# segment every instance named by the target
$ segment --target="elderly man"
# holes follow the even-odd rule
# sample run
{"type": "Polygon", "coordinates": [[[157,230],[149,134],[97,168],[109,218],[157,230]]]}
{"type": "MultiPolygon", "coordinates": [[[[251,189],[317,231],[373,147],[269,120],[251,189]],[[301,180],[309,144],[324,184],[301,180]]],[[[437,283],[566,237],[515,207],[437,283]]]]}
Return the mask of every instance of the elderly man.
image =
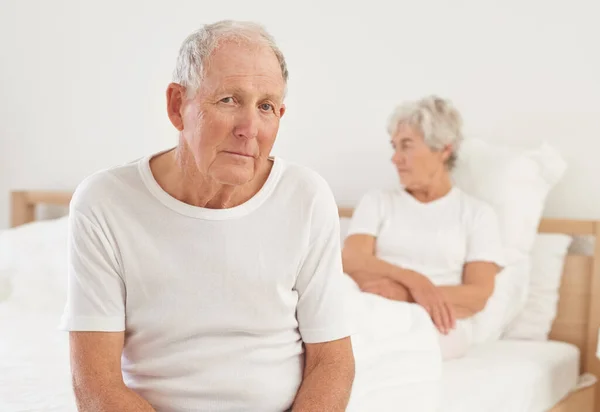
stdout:
{"type": "Polygon", "coordinates": [[[288,74],[284,57],[265,30],[255,24],[225,21],[205,26],[187,38],[181,47],[174,77],[166,92],[168,117],[180,134],[177,147],[95,174],[77,188],[70,210],[69,296],[61,327],[69,331],[74,388],[80,411],[341,411],[346,409],[354,377],[354,360],[340,283],[342,275],[337,208],[326,182],[311,170],[269,156],[285,109],[283,102],[288,74]]]}

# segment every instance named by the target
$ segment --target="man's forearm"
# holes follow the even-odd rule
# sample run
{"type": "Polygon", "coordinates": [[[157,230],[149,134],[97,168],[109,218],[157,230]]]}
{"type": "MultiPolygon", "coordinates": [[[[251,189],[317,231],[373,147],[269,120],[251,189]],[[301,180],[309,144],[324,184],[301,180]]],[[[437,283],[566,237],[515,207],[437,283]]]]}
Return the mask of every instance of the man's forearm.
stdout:
{"type": "Polygon", "coordinates": [[[316,411],[341,412],[345,411],[349,400],[355,373],[354,362],[323,362],[317,365],[311,370],[305,371],[304,378],[293,405],[292,412],[311,412],[316,411]]]}
{"type": "Polygon", "coordinates": [[[75,392],[78,409],[81,412],[112,412],[116,411],[125,412],[155,412],[152,406],[145,400],[135,392],[123,385],[111,387],[102,387],[98,385],[75,388],[75,392]]]}

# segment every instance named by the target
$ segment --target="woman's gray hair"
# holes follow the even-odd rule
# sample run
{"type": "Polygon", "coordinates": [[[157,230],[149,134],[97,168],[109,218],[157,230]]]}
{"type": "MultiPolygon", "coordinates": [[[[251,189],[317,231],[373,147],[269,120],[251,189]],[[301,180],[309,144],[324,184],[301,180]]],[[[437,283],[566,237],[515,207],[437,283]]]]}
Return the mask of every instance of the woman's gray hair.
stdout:
{"type": "Polygon", "coordinates": [[[243,21],[224,20],[211,24],[205,25],[188,36],[181,45],[173,76],[173,82],[180,84],[188,89],[188,95],[193,95],[199,88],[209,62],[210,54],[224,41],[231,41],[257,43],[261,43],[270,47],[278,59],[284,81],[287,85],[288,71],[285,59],[281,51],[277,46],[273,37],[268,33],[264,27],[256,23],[243,21]]]}
{"type": "Polygon", "coordinates": [[[456,154],[463,139],[462,128],[462,119],[460,114],[450,101],[436,96],[429,96],[419,100],[407,102],[402,104],[397,107],[389,118],[387,130],[391,137],[395,135],[401,125],[407,125],[417,129],[423,136],[425,143],[434,151],[442,150],[450,144],[452,147],[452,153],[447,162],[447,166],[450,171],[455,166],[456,160],[456,154]]]}

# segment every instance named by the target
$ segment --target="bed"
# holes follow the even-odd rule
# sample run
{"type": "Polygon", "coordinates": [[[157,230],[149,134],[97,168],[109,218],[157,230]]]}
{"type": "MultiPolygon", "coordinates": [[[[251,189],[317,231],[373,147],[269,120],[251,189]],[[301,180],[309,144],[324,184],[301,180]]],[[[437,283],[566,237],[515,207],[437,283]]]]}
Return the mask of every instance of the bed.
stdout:
{"type": "MultiPolygon", "coordinates": [[[[0,338],[0,412],[76,412],[75,400],[71,388],[71,379],[69,367],[68,335],[57,329],[62,309],[56,306],[52,310],[48,307],[38,310],[4,302],[0,303],[0,327],[3,332],[0,338]]],[[[12,227],[35,221],[37,209],[43,209],[47,206],[66,206],[70,200],[69,193],[37,192],[12,192],[12,227]]],[[[39,294],[46,293],[51,294],[56,293],[40,285],[39,294]]],[[[35,250],[30,250],[23,253],[31,254],[31,259],[35,261],[35,250]]]]}
{"type": "MultiPolygon", "coordinates": [[[[592,376],[600,376],[600,362],[596,356],[600,318],[600,242],[596,242],[593,256],[569,255],[566,260],[563,273],[558,311],[548,342],[499,341],[490,346],[472,351],[468,356],[445,364],[442,385],[442,398],[445,412],[493,411],[490,405],[502,411],[519,411],[524,402],[535,407],[527,411],[572,412],[600,412],[600,406],[594,405],[598,386],[592,376]],[[491,384],[483,385],[486,380],[491,384]]],[[[50,312],[26,312],[0,306],[0,327],[6,332],[0,340],[0,410],[13,412],[54,411],[68,412],[76,410],[73,394],[70,389],[70,377],[68,365],[67,334],[56,329],[60,313],[50,312]],[[44,342],[42,351],[38,342],[44,342]]],[[[12,227],[34,222],[39,214],[35,211],[48,205],[67,206],[72,194],[63,192],[20,191],[12,193],[12,227]]],[[[594,221],[543,219],[539,227],[539,232],[600,237],[600,222],[594,221]]],[[[351,217],[352,208],[339,208],[340,217],[351,217]]]]}
{"type": "MultiPolygon", "coordinates": [[[[445,412],[496,411],[600,412],[600,404],[595,402],[598,389],[595,377],[600,375],[600,362],[596,356],[600,323],[600,241],[596,241],[592,256],[571,254],[566,257],[561,283],[557,316],[553,322],[549,341],[541,342],[501,340],[475,349],[464,358],[444,362],[441,403],[445,412]]],[[[540,223],[538,231],[542,233],[560,233],[576,236],[592,236],[596,239],[600,238],[600,221],[550,219],[544,218],[540,223]]],[[[340,218],[350,218],[353,213],[353,208],[339,207],[340,218]]]]}

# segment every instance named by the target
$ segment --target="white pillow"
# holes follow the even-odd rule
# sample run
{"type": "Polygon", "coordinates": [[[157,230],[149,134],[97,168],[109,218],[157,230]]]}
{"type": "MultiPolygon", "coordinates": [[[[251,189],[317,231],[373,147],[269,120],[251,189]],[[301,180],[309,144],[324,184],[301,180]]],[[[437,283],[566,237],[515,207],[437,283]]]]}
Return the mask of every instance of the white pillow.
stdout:
{"type": "Polygon", "coordinates": [[[67,251],[68,219],[64,217],[59,219],[38,221],[4,231],[0,235],[0,283],[9,284],[10,294],[6,294],[4,303],[14,305],[32,310],[49,311],[61,311],[66,301],[67,277],[67,251]]]}
{"type": "Polygon", "coordinates": [[[532,252],[532,268],[530,280],[528,297],[523,309],[509,326],[503,337],[507,339],[521,339],[542,341],[547,340],[554,320],[556,316],[561,282],[565,259],[572,241],[572,237],[564,234],[539,234],[535,240],[532,252]]]}
{"type": "Polygon", "coordinates": [[[566,171],[566,163],[557,150],[545,143],[533,150],[520,150],[490,143],[477,139],[466,139],[459,152],[457,165],[453,173],[455,184],[466,192],[490,204],[498,215],[501,225],[501,230],[507,253],[507,264],[521,259],[531,251],[548,194],[566,171]]]}
{"type": "Polygon", "coordinates": [[[542,144],[539,148],[531,150],[520,150],[490,143],[477,139],[466,139],[459,152],[457,165],[453,173],[455,184],[466,192],[488,203],[497,213],[505,249],[506,267],[497,277],[495,290],[485,309],[474,317],[474,342],[479,343],[499,339],[506,327],[520,311],[525,303],[527,295],[530,253],[535,239],[547,196],[566,170],[566,163],[555,149],[547,144],[542,144]]]}

